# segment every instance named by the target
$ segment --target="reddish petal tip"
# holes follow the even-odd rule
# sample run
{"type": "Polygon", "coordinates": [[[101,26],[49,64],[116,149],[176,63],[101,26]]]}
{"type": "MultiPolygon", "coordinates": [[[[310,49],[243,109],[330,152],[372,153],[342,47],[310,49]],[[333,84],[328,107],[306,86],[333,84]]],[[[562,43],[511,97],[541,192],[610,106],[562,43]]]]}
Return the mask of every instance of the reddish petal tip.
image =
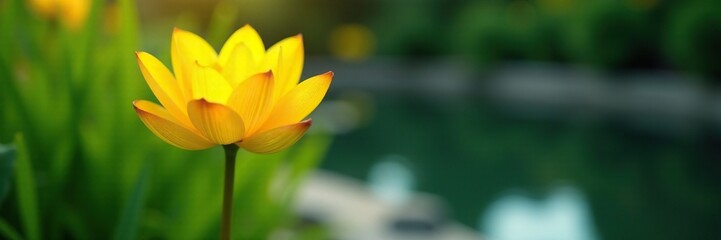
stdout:
{"type": "Polygon", "coordinates": [[[268,70],[267,72],[263,73],[265,75],[269,78],[273,77],[273,73],[272,70],[268,70]]]}

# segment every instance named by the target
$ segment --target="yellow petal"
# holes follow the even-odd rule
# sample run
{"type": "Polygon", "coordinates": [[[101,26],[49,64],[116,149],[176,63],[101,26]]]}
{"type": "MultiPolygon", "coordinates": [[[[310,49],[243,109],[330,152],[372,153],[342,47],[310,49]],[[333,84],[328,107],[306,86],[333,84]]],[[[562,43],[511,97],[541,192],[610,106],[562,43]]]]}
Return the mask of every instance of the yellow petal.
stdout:
{"type": "Polygon", "coordinates": [[[60,1],[58,2],[63,22],[72,30],[76,30],[80,29],[84,25],[88,15],[90,8],[90,0],[70,0],[68,1],[60,1]]]}
{"type": "Polygon", "coordinates": [[[233,53],[235,48],[241,43],[245,45],[248,49],[251,55],[254,62],[259,62],[262,58],[265,52],[265,47],[259,35],[256,30],[249,25],[245,25],[232,34],[221,49],[218,61],[221,66],[225,67],[228,61],[233,53]]]}
{"type": "Polygon", "coordinates": [[[150,54],[143,52],[136,52],[136,57],[141,71],[144,78],[154,94],[161,104],[177,119],[186,126],[191,126],[186,111],[186,105],[183,97],[177,82],[169,70],[156,58],[150,54]]]}
{"type": "Polygon", "coordinates": [[[224,145],[234,143],[241,140],[244,134],[245,129],[243,121],[234,111],[224,105],[209,102],[204,99],[190,101],[188,105],[188,113],[191,121],[198,130],[207,138],[212,142],[224,145]]]}
{"type": "Polygon", "coordinates": [[[217,59],[217,55],[215,51],[205,40],[193,33],[176,28],[175,28],[172,35],[171,50],[172,65],[176,78],[180,84],[181,89],[186,99],[190,100],[192,96],[191,88],[192,70],[196,63],[205,66],[210,66],[216,63],[217,59]]]}
{"type": "Polygon", "coordinates": [[[269,72],[253,75],[238,86],[228,100],[227,105],[240,115],[243,120],[246,127],[246,135],[252,135],[257,130],[269,115],[271,108],[273,89],[273,74],[269,70],[269,72]]]}
{"type": "Polygon", "coordinates": [[[253,59],[251,55],[250,51],[244,43],[239,43],[234,49],[227,62],[222,69],[222,73],[226,80],[230,83],[232,87],[236,87],[239,83],[250,77],[251,74],[258,73],[256,64],[253,59]]]}
{"type": "Polygon", "coordinates": [[[138,115],[144,124],[158,137],[170,144],[183,149],[194,150],[205,149],[215,145],[203,137],[192,130],[184,127],[172,117],[173,116],[160,106],[151,102],[142,100],[133,101],[133,105],[138,115]]]}
{"type": "Polygon", "coordinates": [[[201,66],[197,63],[193,67],[192,72],[191,85],[192,99],[194,100],[202,98],[215,103],[225,103],[233,90],[231,86],[220,73],[217,72],[213,67],[201,66]]]}
{"type": "Polygon", "coordinates": [[[297,142],[305,133],[313,122],[309,119],[304,121],[297,123],[276,128],[260,133],[243,140],[237,145],[251,152],[260,153],[274,153],[285,149],[297,142]]]}
{"type": "MultiPolygon", "coordinates": [[[[56,14],[57,10],[57,2],[54,0],[31,0],[30,3],[31,6],[36,13],[42,15],[43,17],[50,18],[54,16],[56,14]]],[[[4,5],[7,6],[9,5],[4,5]]]]}
{"type": "Polygon", "coordinates": [[[304,61],[304,53],[302,35],[299,34],[295,36],[287,38],[277,43],[268,49],[265,57],[264,64],[265,69],[271,69],[275,74],[276,91],[281,96],[297,85],[301,75],[304,61]]]}
{"type": "Polygon", "coordinates": [[[261,129],[262,131],[297,122],[304,118],[316,108],[324,97],[329,87],[333,77],[333,72],[329,72],[315,76],[304,81],[299,84],[284,96],[280,98],[278,102],[273,106],[273,110],[261,129]]]}

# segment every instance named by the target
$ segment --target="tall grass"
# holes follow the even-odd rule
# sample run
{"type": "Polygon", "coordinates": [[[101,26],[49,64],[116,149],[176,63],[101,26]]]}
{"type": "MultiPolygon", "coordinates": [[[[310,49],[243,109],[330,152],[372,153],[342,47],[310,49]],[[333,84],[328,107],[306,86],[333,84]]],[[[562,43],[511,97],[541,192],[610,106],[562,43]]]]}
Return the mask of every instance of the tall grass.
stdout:
{"type": "MultiPolygon", "coordinates": [[[[81,29],[73,30],[66,28],[56,20],[41,18],[28,9],[26,1],[7,0],[0,2],[0,90],[0,141],[12,154],[0,153],[1,166],[10,166],[8,171],[0,171],[0,184],[9,186],[8,194],[0,200],[0,238],[17,239],[125,239],[148,238],[179,239],[204,239],[217,237],[220,214],[223,162],[220,148],[191,152],[180,150],[164,143],[144,127],[133,111],[131,103],[133,99],[154,99],[139,72],[133,51],[142,50],[137,11],[134,0],[119,0],[113,3],[118,10],[117,19],[104,14],[108,5],[103,1],[93,1],[87,22],[81,29]],[[118,23],[109,29],[106,23],[118,23]]],[[[291,204],[294,193],[303,179],[323,157],[331,138],[323,134],[311,134],[292,149],[276,154],[263,156],[241,153],[238,159],[235,195],[235,235],[249,239],[258,239],[293,224],[291,204]]],[[[229,33],[235,28],[227,19],[219,19],[209,26],[213,35],[229,33]]]]}

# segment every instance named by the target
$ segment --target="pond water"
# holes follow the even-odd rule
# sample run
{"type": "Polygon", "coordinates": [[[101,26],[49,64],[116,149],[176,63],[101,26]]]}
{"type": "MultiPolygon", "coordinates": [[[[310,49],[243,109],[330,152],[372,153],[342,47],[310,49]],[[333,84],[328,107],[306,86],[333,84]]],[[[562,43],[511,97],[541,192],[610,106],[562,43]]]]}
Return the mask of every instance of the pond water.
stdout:
{"type": "Polygon", "coordinates": [[[519,192],[508,193],[491,204],[479,222],[479,227],[488,239],[501,240],[590,240],[597,239],[588,204],[583,194],[573,186],[560,186],[553,190],[543,199],[532,199],[519,192]]]}
{"type": "MultiPolygon", "coordinates": [[[[518,191],[529,201],[543,201],[557,191],[558,186],[570,185],[583,195],[588,205],[589,231],[596,232],[599,239],[715,239],[721,237],[716,224],[721,216],[721,164],[718,160],[721,138],[707,127],[689,134],[670,134],[641,131],[611,117],[567,118],[534,118],[508,112],[505,108],[472,98],[448,100],[428,99],[412,95],[383,94],[367,94],[368,118],[356,128],[336,137],[322,167],[361,180],[368,180],[374,165],[392,158],[399,159],[414,177],[412,184],[403,180],[393,182],[397,188],[410,187],[414,190],[436,194],[446,200],[453,218],[473,227],[494,225],[483,222],[493,205],[508,194],[509,190],[518,191]]],[[[345,97],[336,95],[337,100],[345,97]]]]}

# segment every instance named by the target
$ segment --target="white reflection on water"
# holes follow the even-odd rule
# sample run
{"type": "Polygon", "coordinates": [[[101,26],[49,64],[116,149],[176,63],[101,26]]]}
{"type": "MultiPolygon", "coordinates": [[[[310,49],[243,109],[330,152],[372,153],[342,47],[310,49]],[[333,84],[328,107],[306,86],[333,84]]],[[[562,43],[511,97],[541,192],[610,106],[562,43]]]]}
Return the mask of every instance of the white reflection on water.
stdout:
{"type": "Polygon", "coordinates": [[[368,178],[369,186],[374,196],[382,201],[392,204],[401,204],[405,202],[409,199],[415,184],[415,178],[411,170],[402,162],[408,162],[405,157],[398,155],[389,155],[384,157],[378,162],[371,167],[368,178]]]}
{"type": "Polygon", "coordinates": [[[480,225],[482,231],[489,240],[593,240],[597,239],[589,208],[583,194],[575,188],[570,186],[562,186],[553,190],[545,200],[535,200],[520,194],[509,194],[492,203],[481,220],[480,225]]]}

